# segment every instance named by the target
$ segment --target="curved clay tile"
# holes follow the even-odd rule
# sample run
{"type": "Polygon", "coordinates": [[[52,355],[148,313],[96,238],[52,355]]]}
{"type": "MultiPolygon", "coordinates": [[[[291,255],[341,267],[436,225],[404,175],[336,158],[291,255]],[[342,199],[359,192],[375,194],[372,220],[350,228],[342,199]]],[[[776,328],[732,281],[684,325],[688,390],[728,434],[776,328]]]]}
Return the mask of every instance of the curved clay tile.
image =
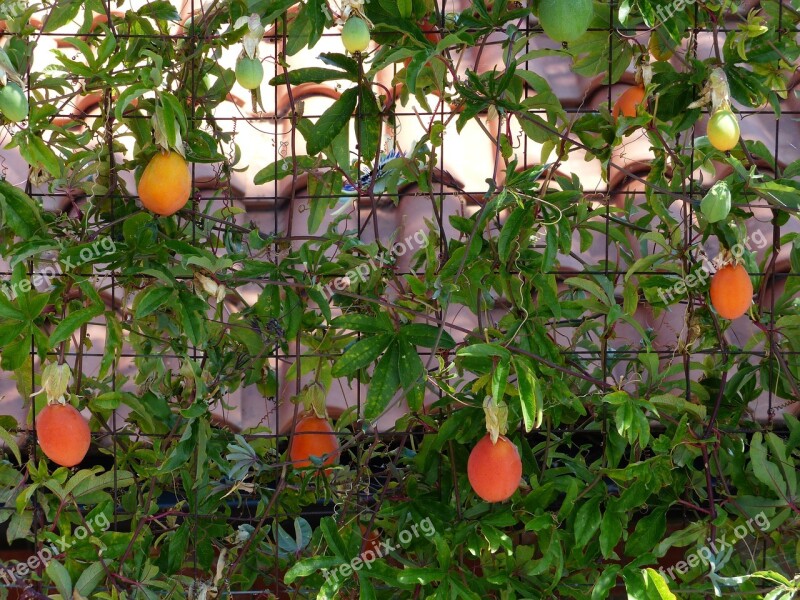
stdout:
{"type": "Polygon", "coordinates": [[[65,108],[69,110],[68,115],[57,116],[53,118],[53,124],[59,127],[80,127],[84,119],[94,109],[98,108],[103,99],[102,95],[98,93],[94,93],[86,95],[78,96],[75,100],[67,104],[65,108]]]}

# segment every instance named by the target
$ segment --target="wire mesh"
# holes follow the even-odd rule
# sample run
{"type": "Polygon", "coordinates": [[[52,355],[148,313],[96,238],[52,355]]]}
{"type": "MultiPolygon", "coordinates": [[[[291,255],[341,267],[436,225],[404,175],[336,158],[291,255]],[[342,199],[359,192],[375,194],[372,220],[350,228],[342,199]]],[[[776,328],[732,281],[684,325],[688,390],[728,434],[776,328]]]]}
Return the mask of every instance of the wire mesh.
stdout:
{"type": "MultiPolygon", "coordinates": [[[[152,528],[150,543],[162,532],[188,527],[190,564],[183,564],[185,575],[198,581],[211,581],[219,552],[226,544],[217,538],[220,524],[253,526],[252,539],[274,541],[263,546],[274,552],[269,569],[258,581],[240,582],[241,589],[232,586],[226,592],[235,597],[285,597],[293,588],[284,583],[281,571],[282,549],[276,538],[280,529],[292,526],[296,518],[301,516],[315,527],[323,516],[372,514],[399,482],[397,467],[405,449],[418,449],[423,436],[437,434],[436,430],[422,428],[423,419],[400,421],[401,427],[394,429],[395,419],[402,417],[407,408],[400,404],[374,428],[358,417],[363,414],[367,384],[359,373],[352,386],[335,379],[328,408],[340,424],[336,434],[347,451],[342,453],[342,464],[357,473],[350,482],[355,489],[330,490],[325,502],[311,502],[306,505],[295,505],[293,511],[280,506],[281,493],[287,485],[303,485],[279,477],[271,494],[237,491],[219,512],[205,513],[204,500],[198,493],[183,499],[168,490],[157,490],[145,480],[132,481],[132,485],[142,490],[139,499],[142,506],[159,505],[155,514],[137,523],[135,533],[152,528]],[[364,465],[371,465],[371,473],[363,474],[364,465]]],[[[255,111],[247,94],[239,87],[214,117],[214,127],[230,149],[224,161],[211,168],[201,163],[192,163],[192,186],[195,191],[190,206],[179,215],[178,222],[190,229],[193,246],[209,245],[209,250],[217,257],[225,256],[227,249],[219,245],[234,234],[257,232],[264,248],[259,259],[278,268],[288,249],[296,249],[304,242],[325,242],[322,236],[309,230],[306,222],[315,202],[325,202],[328,196],[308,192],[314,180],[289,173],[271,186],[249,186],[255,172],[270,163],[278,164],[283,159],[304,154],[303,139],[298,133],[300,117],[315,119],[347,88],[278,85],[264,85],[262,100],[270,107],[255,111]],[[241,140],[244,163],[251,165],[243,177],[233,171],[234,147],[241,140]],[[213,231],[220,236],[210,242],[213,231]]],[[[415,132],[440,128],[444,132],[439,144],[431,189],[406,188],[398,199],[387,193],[368,193],[354,198],[352,207],[345,205],[343,210],[350,215],[349,232],[338,240],[334,251],[346,245],[350,236],[365,242],[390,241],[394,231],[402,229],[404,236],[415,231],[407,224],[426,225],[436,234],[439,254],[447,255],[449,240],[459,233],[450,225],[450,216],[472,215],[484,206],[488,197],[486,178],[502,181],[501,140],[502,134],[523,169],[539,162],[541,144],[535,145],[520,125],[490,112],[477,115],[470,131],[461,135],[454,133],[454,120],[458,113],[441,97],[432,99],[433,106],[401,105],[393,113],[397,123],[380,151],[409,151],[415,132]]],[[[637,313],[651,338],[649,348],[639,344],[634,332],[628,330],[626,343],[616,346],[611,335],[589,335],[577,345],[572,333],[589,321],[601,331],[611,332],[608,314],[581,315],[578,319],[558,318],[550,322],[551,333],[560,343],[565,366],[551,362],[550,366],[606,391],[625,386],[626,365],[641,360],[643,355],[655,355],[656,362],[672,372],[681,372],[686,384],[684,401],[695,404],[691,383],[697,378],[696,365],[720,357],[750,357],[759,361],[777,352],[775,313],[776,289],[798,275],[791,267],[773,260],[765,272],[750,274],[769,279],[774,284],[761,287],[759,302],[770,309],[771,320],[763,326],[766,347],[750,349],[744,341],[734,350],[726,346],[692,349],[686,342],[686,332],[675,330],[690,322],[637,313]]],[[[265,368],[274,378],[272,389],[265,393],[269,385],[250,385],[237,389],[228,397],[217,399],[215,427],[230,431],[229,441],[234,444],[234,434],[240,434],[243,441],[258,448],[273,460],[269,468],[279,469],[291,438],[288,434],[291,425],[302,411],[288,400],[302,394],[308,384],[303,365],[336,360],[342,352],[313,352],[298,332],[293,339],[286,339],[281,323],[286,313],[276,315],[272,332],[257,331],[264,345],[263,359],[265,368]]],[[[572,257],[564,256],[555,268],[542,272],[561,282],[576,275],[600,275],[611,282],[627,276],[630,263],[620,263],[620,257],[627,249],[614,236],[612,229],[642,229],[632,216],[622,221],[617,208],[622,207],[634,213],[637,205],[647,201],[644,191],[659,188],[647,178],[651,170],[646,138],[642,132],[626,138],[619,152],[603,165],[598,160],[582,165],[577,160],[545,176],[556,186],[556,177],[568,179],[571,173],[578,172],[588,198],[595,201],[595,216],[600,217],[601,248],[595,253],[576,251],[572,257]]],[[[93,91],[87,104],[75,107],[77,96],[67,94],[50,118],[74,121],[75,136],[104,127],[108,136],[102,139],[110,165],[109,178],[119,178],[121,188],[114,190],[112,185],[102,201],[110,203],[110,221],[91,223],[83,234],[92,233],[87,242],[96,241],[102,233],[119,240],[131,212],[123,209],[136,199],[131,177],[114,160],[121,160],[130,167],[124,155],[134,151],[129,147],[114,149],[115,139],[109,128],[113,128],[115,104],[121,100],[111,84],[93,91]]],[[[172,440],[186,423],[180,419],[171,430],[133,430],[124,413],[112,410],[108,421],[92,433],[94,453],[91,460],[112,474],[113,530],[124,532],[137,512],[135,506],[123,506],[126,486],[121,484],[117,458],[141,440],[172,440]]],[[[153,335],[150,354],[127,346],[110,362],[111,375],[108,389],[81,392],[120,392],[119,383],[124,379],[135,382],[139,394],[145,392],[149,383],[147,369],[159,374],[178,373],[187,354],[199,365],[208,360],[209,351],[192,344],[181,354],[168,351],[171,347],[158,338],[159,332],[169,337],[169,322],[158,323],[164,330],[136,333],[143,338],[153,335]]],[[[788,97],[781,105],[781,116],[776,118],[772,107],[738,110],[742,123],[752,125],[750,131],[771,149],[776,163],[763,166],[777,174],[800,158],[796,143],[798,106],[796,96],[796,73],[788,97]]],[[[611,107],[618,96],[618,86],[574,76],[564,70],[563,60],[551,57],[531,59],[529,69],[540,74],[565,95],[561,101],[570,120],[589,114],[602,115],[601,105],[604,100],[611,107]],[[567,88],[580,84],[578,89],[567,88]]],[[[54,213],[67,215],[80,221],[91,195],[79,186],[65,185],[54,191],[40,186],[41,174],[25,165],[13,149],[3,149],[0,153],[0,165],[4,178],[16,186],[22,186],[28,194],[54,213]]],[[[697,207],[710,188],[707,174],[701,173],[694,150],[689,150],[689,175],[680,188],[656,189],[665,197],[681,201],[676,229],[680,232],[685,273],[698,259],[697,250],[702,241],[694,225],[697,207]]],[[[175,31],[142,33],[115,31],[117,40],[141,40],[144,49],[149,40],[167,41],[186,50],[186,57],[224,37],[220,31],[203,31],[202,26],[220,3],[200,3],[191,0],[180,7],[181,23],[175,31]]],[[[556,438],[573,440],[567,445],[572,451],[600,457],[606,452],[612,416],[604,405],[599,415],[591,415],[575,422],[521,435],[530,449],[556,438]]],[[[24,39],[25,43],[38,42],[35,53],[58,49],[74,61],[80,59],[75,40],[94,38],[99,45],[111,30],[95,31],[69,30],[78,23],[72,19],[56,31],[43,31],[58,2],[44,10],[34,14],[42,19],[35,31],[22,34],[6,31],[1,34],[6,39],[24,39]]],[[[462,306],[451,312],[440,310],[423,316],[429,324],[444,327],[458,339],[479,339],[487,327],[494,327],[502,316],[505,307],[498,297],[496,310],[474,311],[462,306]]],[[[76,376],[84,370],[96,369],[107,352],[102,350],[108,337],[108,320],[95,318],[82,326],[76,339],[89,341],[88,348],[64,350],[59,358],[73,365],[76,376]],[[82,368],[84,359],[93,366],[82,368]]],[[[720,436],[752,436],[755,432],[784,431],[782,412],[790,407],[787,403],[774,397],[772,387],[764,385],[766,408],[762,396],[756,409],[756,417],[740,426],[713,426],[720,436]]],[[[123,325],[129,317],[132,290],[119,284],[121,267],[109,269],[92,259],[91,283],[100,291],[108,312],[115,313],[123,325]]],[[[726,35],[738,31],[737,26],[745,17],[744,8],[730,14],[730,22],[719,26],[715,31],[689,31],[681,61],[699,60],[726,35]]],[[[465,54],[454,59],[461,77],[467,69],[480,73],[503,67],[502,56],[504,35],[482,45],[477,53],[465,54]]],[[[38,459],[35,431],[31,426],[34,407],[12,389],[4,399],[4,411],[20,416],[20,430],[12,433],[27,434],[26,453],[33,465],[38,459]]],[[[283,50],[288,42],[282,28],[286,23],[279,18],[265,34],[261,44],[262,51],[266,52],[267,79],[279,78],[283,50]]],[[[190,88],[187,119],[199,129],[208,125],[208,115],[196,117],[204,99],[199,91],[208,73],[196,73],[198,62],[188,60],[189,69],[185,76],[186,85],[190,88]]],[[[33,540],[23,550],[33,552],[45,546],[44,533],[53,529],[36,495],[32,495],[29,511],[33,540]]],[[[773,251],[778,254],[783,234],[796,231],[796,215],[788,224],[782,223],[776,214],[767,211],[765,221],[758,221],[758,231],[769,233],[773,251]]],[[[344,289],[335,289],[342,306],[375,306],[378,313],[393,308],[391,296],[377,299],[344,289]]],[[[269,285],[302,294],[310,286],[302,281],[276,281],[272,276],[249,276],[251,300],[269,285]]],[[[208,323],[252,330],[261,326],[244,321],[224,321],[246,306],[235,297],[227,299],[223,315],[209,315],[208,323]]],[[[620,3],[611,1],[609,36],[648,36],[650,28],[629,28],[616,21],[620,3]]],[[[126,23],[125,11],[142,8],[102,0],[108,28],[126,23]]],[[[73,277],[43,269],[31,259],[25,261],[28,280],[40,277],[57,285],[60,278],[70,282],[73,277]]],[[[53,589],[35,579],[22,578],[19,583],[0,582],[3,588],[52,593],[53,589]]],[[[426,404],[438,404],[439,416],[445,417],[454,409],[443,402],[444,390],[440,387],[426,395],[426,404]]],[[[436,9],[439,28],[446,31],[448,12],[467,8],[441,0],[436,9]]],[[[28,363],[31,383],[37,380],[42,359],[32,338],[28,363]]],[[[452,361],[452,354],[422,350],[420,355],[427,368],[433,369],[439,360],[452,361]]],[[[316,49],[288,59],[292,68],[316,64],[316,49]]],[[[399,69],[395,66],[387,78],[380,80],[386,101],[399,101],[390,86],[399,69]]],[[[517,31],[524,36],[541,30],[535,18],[517,23],[517,31]]],[[[255,560],[243,550],[234,562],[226,566],[225,581],[230,582],[239,562],[255,560]]],[[[776,359],[769,362],[767,380],[772,382],[788,370],[776,359]]],[[[701,305],[701,293],[690,293],[681,304],[690,314],[701,305]]],[[[669,525],[676,527],[689,522],[692,507],[684,507],[683,513],[675,511],[669,525]]],[[[607,59],[607,73],[619,70],[616,62],[618,49],[612,41],[607,59]]],[[[391,276],[398,278],[418,274],[411,262],[405,261],[405,268],[392,269],[391,276]]],[[[327,48],[339,43],[339,31],[327,31],[319,44],[327,48]]],[[[664,278],[664,271],[645,267],[637,272],[639,278],[664,278]]],[[[363,115],[357,111],[353,124],[354,140],[362,140],[363,115]]],[[[320,285],[334,284],[341,279],[341,273],[318,274],[320,285]]],[[[692,126],[683,140],[690,149],[702,132],[692,126]]],[[[792,366],[798,365],[797,353],[781,349],[779,355],[792,366]]],[[[206,460],[205,449],[194,447],[190,461],[194,464],[206,460]]],[[[362,161],[371,164],[370,158],[356,154],[354,173],[362,173],[362,161]]],[[[76,504],[63,509],[88,517],[91,511],[76,504]]],[[[176,274],[175,279],[197,287],[197,280],[191,275],[176,274]]],[[[716,518],[716,505],[713,496],[708,500],[709,520],[716,518]]],[[[147,120],[151,117],[141,113],[125,115],[127,121],[147,120]]],[[[720,408],[719,399],[712,407],[711,429],[720,408]]],[[[763,2],[776,4],[779,15],[792,8],[780,2],[763,2]]],[[[534,39],[526,39],[524,53],[535,51],[534,39]]],[[[574,147],[590,150],[584,139],[573,139],[574,147]]],[[[0,275],[8,282],[14,277],[13,269],[7,268],[0,275]]],[[[713,459],[704,445],[701,463],[707,464],[713,459]]],[[[544,251],[552,240],[537,240],[536,249],[544,251]]],[[[76,95],[81,89],[81,77],[71,82],[76,95]]],[[[124,558],[132,554],[134,545],[133,541],[122,551],[124,558]]],[[[153,280],[152,268],[141,276],[143,282],[153,280]]],[[[171,407],[176,412],[189,409],[176,401],[171,407]]],[[[5,504],[0,511],[17,512],[13,505],[5,504]]],[[[539,360],[547,360],[529,348],[528,353],[539,360]]],[[[314,484],[325,487],[326,480],[317,477],[314,484]]],[[[752,330],[744,329],[734,335],[752,335],[752,330]]],[[[764,208],[753,201],[753,213],[764,208]]],[[[7,128],[2,141],[7,141],[12,130],[7,128]]],[[[29,65],[28,78],[38,70],[29,65]]],[[[715,487],[709,480],[708,493],[713,494],[715,487]]],[[[692,10],[697,14],[701,3],[694,3],[692,10]]],[[[331,218],[326,214],[321,222],[326,226],[331,218]]],[[[227,375],[237,374],[237,362],[227,375]]],[[[28,96],[32,105],[36,105],[39,98],[28,96]]],[[[10,378],[5,381],[15,388],[17,384],[10,378]]],[[[369,187],[377,178],[365,179],[369,187]]],[[[339,193],[329,196],[330,201],[339,198],[339,193]]],[[[629,71],[623,81],[632,82],[629,71]]],[[[131,584],[118,576],[119,584],[131,584]]],[[[230,65],[230,56],[220,57],[230,65]]],[[[658,424],[653,424],[653,432],[659,432],[658,424]]],[[[532,90],[528,89],[525,96],[533,97],[532,90]]],[[[363,522],[373,525],[374,517],[363,522]]],[[[216,482],[223,487],[231,482],[216,482]]],[[[716,535],[711,525],[711,538],[716,535]]]]}

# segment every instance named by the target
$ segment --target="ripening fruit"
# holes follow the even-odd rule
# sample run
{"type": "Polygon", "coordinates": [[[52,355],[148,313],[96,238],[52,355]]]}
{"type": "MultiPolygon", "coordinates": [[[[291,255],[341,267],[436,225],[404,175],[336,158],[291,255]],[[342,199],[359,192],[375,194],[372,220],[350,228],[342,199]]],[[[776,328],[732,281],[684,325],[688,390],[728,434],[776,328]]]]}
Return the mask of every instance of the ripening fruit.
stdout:
{"type": "Polygon", "coordinates": [[[594,15],[594,10],[592,0],[541,0],[539,8],[539,21],[546,35],[554,41],[561,42],[572,42],[586,33],[594,15]]]}
{"type": "Polygon", "coordinates": [[[732,149],[738,144],[740,137],[740,130],[737,118],[731,110],[727,109],[719,109],[714,114],[709,121],[707,128],[707,134],[709,141],[716,149],[724,152],[732,149]]]}
{"type": "Polygon", "coordinates": [[[363,561],[367,552],[372,552],[373,556],[377,555],[380,544],[380,533],[375,529],[371,529],[368,533],[366,525],[362,524],[359,524],[362,537],[364,550],[361,555],[363,561]]]}
{"type": "Polygon", "coordinates": [[[338,458],[339,443],[328,420],[313,415],[309,415],[299,420],[295,426],[288,457],[295,467],[306,467],[314,465],[309,457],[314,456],[322,459],[325,455],[323,465],[332,465],[338,458]]]}
{"type": "Polygon", "coordinates": [[[666,40],[662,39],[656,32],[653,32],[650,37],[648,44],[648,49],[652,57],[657,61],[668,61],[674,54],[673,50],[666,46],[666,40]]]}
{"type": "Polygon", "coordinates": [[[511,497],[519,486],[522,470],[521,458],[515,444],[503,435],[499,436],[496,443],[492,443],[491,435],[487,433],[476,445],[471,452],[468,461],[467,469],[469,482],[477,495],[487,502],[501,502],[511,497]]]}
{"type": "Polygon", "coordinates": [[[365,21],[358,17],[350,17],[342,28],[342,41],[345,48],[349,53],[353,53],[362,52],[367,49],[370,41],[370,34],[369,29],[365,21]]]}
{"type": "Polygon", "coordinates": [[[176,152],[159,152],[150,161],[143,172],[138,185],[138,193],[141,201],[145,208],[157,214],[164,216],[172,215],[185,206],[191,193],[191,176],[188,165],[184,158],[176,152]]]}
{"type": "Polygon", "coordinates": [[[0,87],[0,114],[7,120],[11,122],[19,122],[24,120],[28,117],[29,107],[27,98],[24,92],[20,86],[13,82],[9,82],[5,85],[0,87]]]}
{"type": "Polygon", "coordinates": [[[64,405],[56,403],[45,406],[38,415],[35,422],[39,445],[46,456],[56,464],[67,467],[71,467],[80,463],[86,455],[90,446],[90,430],[86,420],[79,411],[69,404],[64,405]]]}
{"type": "Polygon", "coordinates": [[[716,312],[723,318],[731,320],[736,319],[745,314],[752,304],[753,290],[752,282],[744,266],[740,264],[735,265],[729,264],[718,270],[711,279],[710,290],[711,303],[716,312]]]}
{"type": "Polygon", "coordinates": [[[613,116],[616,122],[621,112],[623,116],[632,118],[637,116],[637,107],[645,100],[645,89],[641,86],[634,86],[625,91],[617,100],[613,106],[612,111],[613,116]]]}
{"type": "Polygon", "coordinates": [[[242,56],[237,60],[235,72],[237,82],[244,88],[250,90],[257,89],[262,83],[264,75],[264,69],[261,61],[255,58],[250,58],[246,56],[242,56]]]}

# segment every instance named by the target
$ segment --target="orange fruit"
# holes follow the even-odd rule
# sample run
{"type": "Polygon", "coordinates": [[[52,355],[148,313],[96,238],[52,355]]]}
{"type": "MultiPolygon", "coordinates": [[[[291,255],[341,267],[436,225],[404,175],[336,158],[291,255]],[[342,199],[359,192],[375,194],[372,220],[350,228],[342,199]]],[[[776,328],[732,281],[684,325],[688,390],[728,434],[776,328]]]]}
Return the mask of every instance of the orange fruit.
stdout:
{"type": "Polygon", "coordinates": [[[487,433],[476,445],[471,452],[468,461],[467,469],[469,482],[477,495],[487,502],[501,502],[511,497],[519,486],[522,470],[521,458],[515,444],[503,435],[499,436],[496,443],[492,443],[491,436],[487,433]]]}
{"type": "Polygon", "coordinates": [[[363,524],[359,524],[363,541],[364,539],[363,547],[364,549],[361,555],[362,561],[366,553],[372,551],[373,556],[377,556],[380,545],[380,536],[377,530],[373,529],[367,532],[367,526],[363,524]]]}
{"type": "Polygon", "coordinates": [[[425,37],[431,44],[436,45],[441,41],[442,37],[436,25],[434,25],[426,21],[419,22],[419,26],[423,33],[425,37]]]}
{"type": "Polygon", "coordinates": [[[711,303],[716,312],[723,318],[732,320],[743,316],[752,304],[753,290],[752,282],[744,266],[740,264],[735,265],[729,264],[718,270],[711,279],[710,288],[711,303]]]}
{"type": "Polygon", "coordinates": [[[632,118],[637,116],[637,107],[645,100],[645,89],[641,86],[634,86],[625,91],[617,100],[613,106],[612,111],[613,116],[616,122],[621,112],[624,117],[632,118]]]}
{"type": "Polygon", "coordinates": [[[191,193],[191,176],[187,162],[181,155],[175,152],[160,152],[153,157],[145,168],[139,181],[138,188],[139,197],[145,208],[161,216],[170,216],[185,206],[191,193]]]}
{"type": "Polygon", "coordinates": [[[289,449],[289,458],[295,467],[306,467],[314,465],[309,457],[314,456],[324,460],[323,465],[332,465],[338,458],[339,442],[331,426],[327,419],[322,419],[314,415],[308,415],[299,420],[295,426],[289,449]]]}
{"type": "Polygon", "coordinates": [[[67,467],[71,467],[80,463],[86,455],[90,446],[90,430],[86,419],[70,404],[49,404],[42,409],[36,418],[35,423],[39,445],[46,456],[56,464],[67,467]]]}

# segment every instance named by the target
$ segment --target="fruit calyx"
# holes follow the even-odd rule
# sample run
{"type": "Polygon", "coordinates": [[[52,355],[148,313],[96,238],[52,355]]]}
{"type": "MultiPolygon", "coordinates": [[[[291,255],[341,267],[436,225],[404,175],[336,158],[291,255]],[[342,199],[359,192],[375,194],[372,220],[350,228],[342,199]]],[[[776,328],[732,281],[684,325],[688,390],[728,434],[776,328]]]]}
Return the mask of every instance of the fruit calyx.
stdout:
{"type": "Polygon", "coordinates": [[[491,397],[487,397],[484,403],[483,407],[485,415],[486,427],[487,432],[490,436],[493,444],[496,444],[499,437],[507,433],[508,425],[508,406],[503,402],[497,402],[491,397]]]}

